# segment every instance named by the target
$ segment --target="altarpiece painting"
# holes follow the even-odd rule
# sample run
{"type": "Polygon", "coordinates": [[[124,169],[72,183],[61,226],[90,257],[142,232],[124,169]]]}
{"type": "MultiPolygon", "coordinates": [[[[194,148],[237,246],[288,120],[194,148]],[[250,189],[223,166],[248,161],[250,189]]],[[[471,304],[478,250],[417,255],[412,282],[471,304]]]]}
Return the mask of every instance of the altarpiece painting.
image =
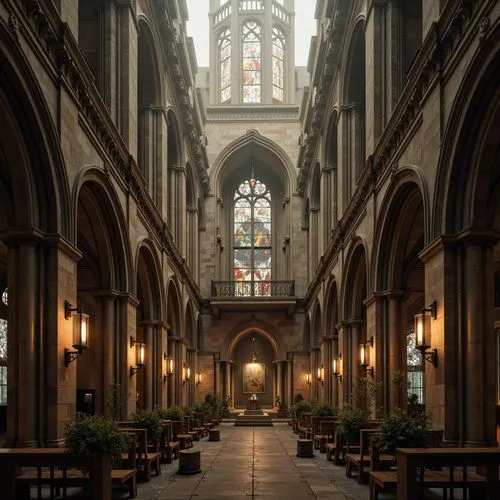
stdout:
{"type": "Polygon", "coordinates": [[[243,363],[243,393],[265,393],[265,363],[260,363],[253,362],[251,363],[243,363]]]}

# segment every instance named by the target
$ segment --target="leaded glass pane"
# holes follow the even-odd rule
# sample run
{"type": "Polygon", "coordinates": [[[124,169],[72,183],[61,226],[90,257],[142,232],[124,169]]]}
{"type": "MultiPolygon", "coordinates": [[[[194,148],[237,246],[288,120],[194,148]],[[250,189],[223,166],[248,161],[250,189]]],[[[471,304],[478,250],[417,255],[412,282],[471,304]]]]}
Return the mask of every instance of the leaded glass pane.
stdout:
{"type": "MultiPolygon", "coordinates": [[[[246,222],[250,222],[252,219],[252,211],[251,207],[239,206],[235,206],[234,213],[234,217],[235,223],[246,222]]],[[[247,202],[247,200],[243,200],[241,201],[247,202]]]]}
{"type": "MultiPolygon", "coordinates": [[[[242,195],[246,196],[251,194],[251,188],[248,180],[240,184],[239,188],[237,193],[235,193],[235,200],[238,196],[238,193],[242,195]]],[[[251,204],[247,205],[250,206],[250,205],[251,204]]]]}
{"type": "Polygon", "coordinates": [[[234,258],[235,262],[239,268],[252,268],[252,249],[234,249],[234,258]]]}
{"type": "Polygon", "coordinates": [[[271,262],[271,250],[269,249],[263,249],[261,250],[255,250],[254,255],[255,267],[260,269],[264,269],[269,268],[270,270],[271,262]]]}
{"type": "Polygon", "coordinates": [[[220,103],[230,100],[231,94],[231,48],[230,31],[226,30],[222,35],[219,44],[219,61],[220,65],[219,69],[220,73],[220,103]]]}
{"type": "Polygon", "coordinates": [[[3,319],[0,319],[0,359],[6,359],[7,357],[7,321],[3,319]]]}
{"type": "Polygon", "coordinates": [[[5,366],[0,366],[0,405],[6,405],[7,403],[7,367],[5,366]]]}
{"type": "Polygon", "coordinates": [[[234,270],[234,280],[237,281],[251,281],[252,275],[251,269],[245,268],[239,268],[235,267],[234,270]]]}
{"type": "Polygon", "coordinates": [[[257,179],[256,184],[254,189],[254,193],[257,195],[262,195],[266,193],[267,189],[267,187],[263,183],[258,180],[257,179]]]}
{"type": "Polygon", "coordinates": [[[261,96],[260,88],[261,84],[261,26],[254,22],[248,22],[243,27],[242,60],[243,102],[250,103],[259,103],[261,96]]]}
{"type": "Polygon", "coordinates": [[[283,33],[276,26],[273,30],[272,66],[273,70],[273,99],[283,102],[284,92],[284,45],[285,45],[283,33]]]}
{"type": "Polygon", "coordinates": [[[415,332],[410,331],[407,336],[407,375],[408,387],[407,392],[409,396],[413,394],[417,396],[417,404],[424,404],[424,376],[422,355],[421,354],[416,347],[416,339],[415,332]]]}
{"type": "Polygon", "coordinates": [[[271,223],[267,223],[255,222],[254,225],[254,245],[257,247],[267,247],[271,245],[271,223]]]}
{"type": "Polygon", "coordinates": [[[234,238],[234,243],[235,247],[251,247],[251,223],[235,223],[234,238]]]}

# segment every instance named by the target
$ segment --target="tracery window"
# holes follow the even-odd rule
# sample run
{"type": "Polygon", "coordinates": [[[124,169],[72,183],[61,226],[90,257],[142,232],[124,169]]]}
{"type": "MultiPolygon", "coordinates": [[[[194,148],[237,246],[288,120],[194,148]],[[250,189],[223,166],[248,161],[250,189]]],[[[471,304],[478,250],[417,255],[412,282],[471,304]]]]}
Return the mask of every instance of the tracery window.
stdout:
{"type": "Polygon", "coordinates": [[[243,103],[261,103],[261,97],[261,26],[255,22],[251,21],[246,23],[243,27],[242,34],[242,59],[243,103]]]}
{"type": "Polygon", "coordinates": [[[252,178],[241,183],[234,193],[233,262],[233,280],[240,282],[246,282],[248,286],[236,287],[236,295],[252,295],[263,296],[270,295],[271,267],[271,195],[266,185],[260,181],[252,178]]]}
{"type": "Polygon", "coordinates": [[[230,100],[231,96],[231,38],[230,29],[224,31],[219,39],[219,56],[220,88],[220,103],[224,103],[230,100]]]}
{"type": "MultiPolygon", "coordinates": [[[[0,314],[0,405],[4,405],[7,404],[7,368],[6,364],[7,360],[7,325],[6,314],[0,314]]],[[[1,293],[1,306],[3,313],[8,304],[8,291],[7,288],[1,293]]]]}
{"type": "Polygon", "coordinates": [[[284,98],[284,58],[285,38],[283,33],[279,28],[275,27],[273,29],[272,63],[273,73],[273,99],[279,102],[283,102],[284,98]]]}
{"type": "Polygon", "coordinates": [[[423,361],[421,353],[416,347],[416,336],[414,331],[410,331],[407,336],[407,374],[408,388],[407,392],[408,396],[415,394],[417,395],[416,403],[420,404],[424,404],[424,378],[423,361]]]}

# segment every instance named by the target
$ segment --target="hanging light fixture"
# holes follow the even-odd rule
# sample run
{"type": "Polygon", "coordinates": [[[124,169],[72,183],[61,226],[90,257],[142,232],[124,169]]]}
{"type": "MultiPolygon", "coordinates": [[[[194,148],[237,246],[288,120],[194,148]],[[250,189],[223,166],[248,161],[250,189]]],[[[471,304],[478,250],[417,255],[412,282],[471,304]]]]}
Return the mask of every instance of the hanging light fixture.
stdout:
{"type": "Polygon", "coordinates": [[[65,319],[74,318],[74,326],[73,330],[74,334],[75,342],[72,346],[75,350],[73,351],[67,348],[64,349],[64,358],[65,366],[67,366],[79,356],[83,351],[89,347],[88,337],[89,335],[89,315],[82,312],[81,308],[77,307],[73,307],[69,301],[65,300],[64,305],[64,315],[65,319]]]}
{"type": "Polygon", "coordinates": [[[134,375],[144,366],[145,358],[145,343],[130,336],[130,348],[135,347],[136,366],[130,366],[130,376],[134,375]]]}
{"type": "Polygon", "coordinates": [[[367,374],[371,375],[373,378],[374,372],[374,368],[369,366],[370,364],[370,350],[373,346],[373,336],[360,344],[360,366],[365,369],[367,374]]]}
{"type": "Polygon", "coordinates": [[[312,379],[310,371],[309,371],[307,372],[306,373],[306,383],[310,385],[312,384],[312,379]]]}
{"type": "Polygon", "coordinates": [[[423,358],[434,366],[437,366],[438,360],[437,353],[437,349],[430,349],[430,344],[428,340],[430,336],[430,327],[431,319],[437,319],[437,302],[433,301],[428,307],[424,307],[421,311],[414,316],[415,346],[421,353],[423,358]]]}
{"type": "Polygon", "coordinates": [[[252,192],[253,194],[256,184],[256,179],[254,173],[254,172],[253,151],[252,149],[250,160],[251,166],[251,176],[249,180],[249,184],[252,192]]]}
{"type": "Polygon", "coordinates": [[[256,363],[258,358],[258,353],[256,350],[255,341],[255,337],[253,337],[252,340],[253,349],[251,355],[251,361],[252,363],[256,363]]]}
{"type": "Polygon", "coordinates": [[[324,382],[324,366],[322,365],[317,368],[317,381],[321,383],[323,386],[324,382]]]}
{"type": "Polygon", "coordinates": [[[342,380],[342,355],[341,353],[337,355],[336,355],[334,359],[333,360],[333,374],[335,375],[337,379],[342,380]]]}

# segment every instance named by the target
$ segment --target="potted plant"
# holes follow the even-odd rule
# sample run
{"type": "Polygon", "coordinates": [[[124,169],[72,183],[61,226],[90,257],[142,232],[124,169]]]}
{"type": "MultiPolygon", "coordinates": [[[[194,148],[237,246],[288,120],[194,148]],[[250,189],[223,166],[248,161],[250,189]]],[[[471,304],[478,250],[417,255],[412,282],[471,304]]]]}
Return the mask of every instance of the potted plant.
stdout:
{"type": "Polygon", "coordinates": [[[121,430],[118,424],[101,416],[95,416],[79,414],[66,425],[65,434],[65,446],[73,453],[81,454],[102,453],[109,454],[112,460],[116,461],[120,459],[122,454],[126,452],[131,443],[131,436],[121,430]]]}
{"type": "Polygon", "coordinates": [[[157,442],[161,434],[163,429],[161,423],[161,418],[157,410],[141,410],[132,416],[135,427],[140,428],[147,429],[148,443],[153,444],[157,442]]]}
{"type": "Polygon", "coordinates": [[[185,414],[182,408],[175,405],[173,405],[168,408],[164,409],[157,409],[156,412],[159,415],[160,419],[166,420],[179,421],[183,421],[185,414]]]}
{"type": "Polygon", "coordinates": [[[322,417],[331,417],[336,416],[338,412],[336,408],[335,408],[325,401],[321,401],[315,404],[314,404],[312,408],[312,412],[313,416],[322,417]]]}

